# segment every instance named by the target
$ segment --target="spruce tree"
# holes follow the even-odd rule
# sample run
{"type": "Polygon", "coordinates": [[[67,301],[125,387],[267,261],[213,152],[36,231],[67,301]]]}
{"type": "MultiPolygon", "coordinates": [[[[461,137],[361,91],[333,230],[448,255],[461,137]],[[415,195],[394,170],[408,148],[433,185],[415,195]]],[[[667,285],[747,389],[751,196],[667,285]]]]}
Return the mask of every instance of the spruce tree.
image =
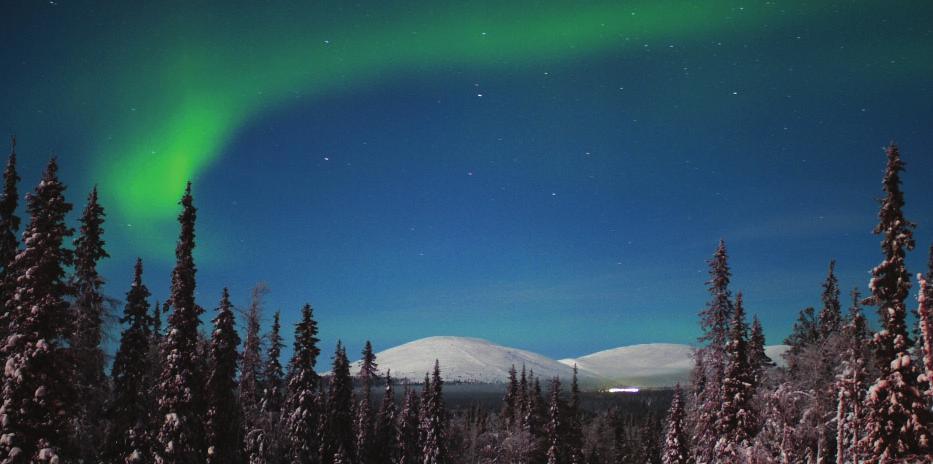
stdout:
{"type": "Polygon", "coordinates": [[[421,408],[419,398],[416,392],[406,384],[403,406],[399,414],[398,424],[397,445],[399,452],[398,464],[416,464],[421,463],[422,459],[420,437],[420,421],[419,412],[421,408]]]}
{"type": "Polygon", "coordinates": [[[927,389],[928,401],[933,402],[933,287],[924,275],[918,274],[920,290],[918,294],[918,325],[920,328],[920,339],[919,343],[921,347],[922,359],[922,371],[918,379],[921,384],[927,384],[927,389]]]}
{"type": "Polygon", "coordinates": [[[840,299],[840,290],[838,284],[838,280],[835,275],[835,260],[831,260],[827,277],[823,285],[823,289],[822,298],[823,306],[819,314],[819,329],[820,337],[824,340],[833,334],[838,332],[842,325],[842,317],[840,299]]]}
{"type": "Polygon", "coordinates": [[[562,412],[561,387],[560,382],[558,377],[554,377],[552,381],[550,399],[548,405],[548,414],[547,437],[548,448],[546,456],[548,464],[560,464],[564,462],[564,453],[562,452],[565,446],[563,442],[562,431],[564,427],[561,423],[562,412]]]}
{"type": "Polygon", "coordinates": [[[731,276],[725,242],[721,240],[712,258],[708,263],[710,278],[707,282],[710,300],[700,314],[702,334],[698,341],[706,344],[695,358],[699,363],[694,367],[696,381],[693,388],[697,396],[693,424],[692,441],[694,445],[694,456],[697,464],[712,463],[714,456],[715,437],[708,432],[716,428],[716,420],[720,404],[720,389],[725,367],[725,346],[729,338],[728,327],[734,310],[729,287],[731,276]],[[698,388],[697,383],[701,383],[703,388],[698,388]]]}
{"type": "Polygon", "coordinates": [[[98,202],[98,192],[95,186],[91,192],[81,218],[80,234],[74,243],[75,269],[72,288],[76,296],[72,307],[74,330],[70,342],[78,376],[76,380],[78,393],[82,399],[79,404],[75,427],[75,440],[80,458],[88,463],[97,459],[97,445],[101,442],[104,431],[101,421],[105,399],[108,395],[104,367],[104,354],[100,346],[103,334],[104,298],[102,292],[103,280],[97,270],[98,261],[109,256],[104,248],[103,227],[105,212],[98,202]]]}
{"type": "Polygon", "coordinates": [[[173,271],[170,304],[172,312],[168,319],[169,329],[161,347],[162,370],[158,384],[158,410],[162,420],[155,450],[155,462],[159,464],[197,464],[203,460],[203,420],[202,416],[203,390],[199,374],[199,337],[198,331],[202,309],[196,304],[194,299],[196,270],[194,259],[196,210],[194,206],[190,181],[180,202],[183,209],[179,217],[180,233],[176,251],[176,264],[173,271]]]}
{"type": "Polygon", "coordinates": [[[430,393],[422,400],[427,403],[424,409],[426,414],[422,419],[421,427],[424,432],[423,455],[423,464],[446,464],[450,462],[447,445],[447,419],[443,396],[443,382],[439,363],[436,359],[430,384],[430,393]]]}
{"type": "Polygon", "coordinates": [[[756,387],[761,384],[765,370],[769,367],[774,366],[774,363],[766,353],[765,349],[766,341],[762,325],[757,315],[754,316],[748,343],[748,355],[750,368],[753,375],[753,380],[756,387]]]}
{"type": "Polygon", "coordinates": [[[662,454],[662,464],[688,464],[690,455],[687,441],[686,426],[686,420],[681,388],[678,383],[675,387],[674,394],[668,416],[667,426],[662,454]]]}
{"type": "Polygon", "coordinates": [[[373,463],[390,463],[395,462],[399,457],[400,451],[397,445],[398,428],[396,424],[398,413],[395,403],[392,381],[390,371],[387,370],[385,378],[385,390],[375,423],[375,430],[373,442],[373,463]]]}
{"type": "Polygon", "coordinates": [[[373,419],[372,414],[371,391],[373,381],[378,378],[378,367],[375,354],[370,341],[366,340],[359,364],[359,379],[363,389],[362,398],[357,406],[356,425],[356,440],[357,460],[358,464],[364,464],[373,463],[373,419]]]}
{"type": "Polygon", "coordinates": [[[16,214],[19,199],[17,186],[20,179],[16,170],[16,155],[15,148],[16,142],[15,137],[11,139],[11,151],[3,175],[4,187],[0,195],[0,340],[5,340],[7,335],[7,328],[11,319],[9,313],[13,308],[10,300],[16,288],[16,284],[12,267],[19,248],[17,237],[20,225],[20,219],[16,214]]]}
{"type": "Polygon", "coordinates": [[[266,286],[261,283],[255,286],[252,291],[250,305],[246,315],[246,332],[241,359],[239,390],[239,402],[243,412],[245,430],[250,431],[256,427],[260,415],[262,387],[262,363],[260,325],[262,314],[262,297],[268,291],[266,286]]]}
{"type": "Polygon", "coordinates": [[[350,367],[344,346],[338,341],[333,360],[328,396],[325,435],[325,441],[322,445],[322,461],[326,464],[332,463],[339,449],[343,448],[349,456],[356,456],[356,440],[354,434],[353,393],[353,385],[350,373],[350,367]]]}
{"type": "MultiPolygon", "coordinates": [[[[302,309],[302,320],[296,325],[293,357],[289,364],[287,391],[284,405],[283,428],[285,457],[288,462],[316,464],[320,462],[318,457],[319,445],[318,430],[321,412],[317,392],[319,380],[314,368],[320,351],[317,345],[319,341],[317,323],[314,319],[312,305],[306,304],[302,309]]],[[[274,331],[279,323],[277,316],[273,327],[274,331]]]]}
{"type": "Polygon", "coordinates": [[[930,452],[932,436],[928,426],[931,422],[931,412],[926,406],[917,385],[917,373],[915,364],[911,362],[910,343],[906,325],[906,299],[910,288],[909,275],[905,266],[906,252],[914,247],[912,230],[914,226],[903,215],[904,198],[900,186],[900,173],[905,168],[897,148],[893,143],[886,149],[887,163],[883,184],[885,194],[879,214],[879,222],[874,231],[882,236],[881,246],[885,259],[872,270],[871,288],[871,302],[878,307],[882,329],[874,335],[873,340],[880,376],[870,388],[866,406],[868,410],[866,444],[868,450],[879,462],[930,452]]]}
{"type": "Polygon", "coordinates": [[[866,357],[868,340],[867,322],[861,311],[858,291],[853,289],[853,305],[850,309],[847,324],[843,327],[845,353],[842,362],[842,371],[837,375],[835,386],[837,400],[836,423],[836,452],[837,464],[842,464],[853,461],[859,457],[858,449],[863,427],[866,383],[868,378],[866,357]]]}
{"type": "Polygon", "coordinates": [[[578,369],[575,362],[573,366],[570,395],[570,400],[567,407],[566,430],[567,428],[566,442],[568,453],[568,459],[573,463],[581,462],[583,458],[584,435],[580,407],[580,391],[578,381],[578,369]]]}
{"type": "Polygon", "coordinates": [[[506,393],[503,399],[503,407],[500,414],[501,421],[506,430],[511,430],[515,422],[517,411],[517,402],[524,400],[519,397],[519,384],[517,378],[517,373],[514,363],[510,369],[506,393]]]}
{"type": "Polygon", "coordinates": [[[208,464],[233,464],[239,461],[239,452],[242,436],[236,380],[237,369],[239,336],[236,331],[235,318],[228,290],[224,288],[216,316],[212,321],[214,328],[210,342],[210,373],[206,383],[205,394],[208,408],[206,416],[205,430],[208,464]]]}
{"type": "Polygon", "coordinates": [[[280,332],[280,312],[276,311],[273,318],[273,323],[268,336],[269,344],[263,374],[265,382],[262,397],[262,410],[267,413],[277,413],[280,411],[281,403],[285,393],[285,383],[283,369],[280,362],[281,350],[284,346],[280,332]]]}
{"type": "Polygon", "coordinates": [[[6,362],[3,374],[2,406],[0,412],[0,463],[72,461],[76,457],[68,445],[75,400],[73,363],[65,341],[73,329],[65,297],[69,292],[64,267],[72,263],[72,253],[64,247],[64,240],[74,232],[65,225],[65,215],[73,208],[63,197],[65,187],[57,178],[57,160],[51,159],[36,190],[27,196],[26,207],[31,219],[23,234],[24,249],[13,260],[12,271],[16,278],[16,285],[11,302],[8,334],[2,349],[6,362]]]}
{"type": "Polygon", "coordinates": [[[753,376],[748,360],[747,326],[745,321],[742,294],[738,293],[734,308],[733,317],[730,327],[730,340],[726,347],[726,366],[721,388],[721,406],[716,422],[716,431],[719,439],[716,445],[716,454],[720,462],[735,462],[740,460],[740,450],[748,445],[748,441],[754,434],[756,423],[755,415],[752,408],[753,387],[754,383],[753,376]]]}
{"type": "Polygon", "coordinates": [[[125,327],[121,334],[120,344],[111,371],[113,386],[112,399],[107,409],[109,425],[107,436],[103,449],[104,462],[119,464],[126,462],[147,462],[151,452],[152,432],[150,427],[152,400],[149,389],[149,376],[151,372],[151,325],[148,299],[151,294],[142,281],[143,267],[142,260],[137,258],[133,282],[126,298],[126,305],[120,321],[125,327]]]}

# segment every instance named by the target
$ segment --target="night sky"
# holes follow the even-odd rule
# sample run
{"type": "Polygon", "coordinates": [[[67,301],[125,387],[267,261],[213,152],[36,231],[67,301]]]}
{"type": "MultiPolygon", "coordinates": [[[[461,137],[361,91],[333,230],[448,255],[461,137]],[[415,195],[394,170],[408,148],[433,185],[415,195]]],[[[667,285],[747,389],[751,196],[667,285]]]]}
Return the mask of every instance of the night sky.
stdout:
{"type": "Polygon", "coordinates": [[[32,190],[49,156],[58,155],[76,220],[90,187],[98,183],[108,215],[106,240],[111,257],[102,264],[109,296],[124,298],[136,255],[146,260],[145,280],[158,299],[167,297],[174,256],[177,204],[186,180],[193,180],[198,219],[198,302],[214,309],[225,285],[243,308],[253,283],[268,281],[267,316],[281,308],[289,337],[304,301],[315,305],[326,353],[340,337],[354,353],[370,337],[378,350],[429,335],[474,336],[560,358],[644,341],[692,343],[698,333],[696,314],[706,302],[706,264],[720,237],[729,243],[735,290],[744,290],[747,309],[761,317],[771,344],[787,335],[799,308],[817,304],[829,260],[836,257],[843,288],[866,287],[869,270],[882,258],[874,227],[886,143],[896,139],[909,169],[904,175],[907,217],[917,223],[918,250],[909,255],[909,271],[922,272],[933,231],[933,5],[928,2],[809,1],[595,2],[474,1],[451,7],[438,2],[114,2],[8,1],[0,9],[0,131],[17,135],[23,191],[32,190]]]}

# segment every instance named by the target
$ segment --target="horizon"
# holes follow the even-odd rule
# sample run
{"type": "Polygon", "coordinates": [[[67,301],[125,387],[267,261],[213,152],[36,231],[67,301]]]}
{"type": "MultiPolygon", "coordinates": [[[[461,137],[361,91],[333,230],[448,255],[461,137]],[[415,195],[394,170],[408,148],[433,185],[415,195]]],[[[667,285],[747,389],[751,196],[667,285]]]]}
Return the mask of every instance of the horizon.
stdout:
{"type": "MultiPolygon", "coordinates": [[[[0,57],[12,67],[0,89],[0,129],[17,134],[21,194],[32,190],[50,153],[57,153],[74,224],[92,185],[98,185],[108,216],[103,228],[111,257],[101,262],[106,295],[123,300],[137,255],[143,257],[152,302],[167,298],[177,230],[176,216],[184,182],[192,179],[197,221],[197,300],[209,321],[225,286],[242,309],[255,282],[268,282],[264,322],[280,309],[287,353],[301,304],[313,304],[327,360],[339,338],[355,356],[369,338],[378,351],[439,333],[479,338],[561,359],[644,342],[696,343],[698,314],[708,299],[706,263],[720,238],[728,244],[734,292],[743,291],[749,315],[760,315],[769,346],[783,342],[802,308],[819,305],[820,287],[833,258],[844,296],[856,285],[866,294],[869,272],[883,257],[874,234],[886,143],[897,140],[907,167],[903,175],[907,218],[917,223],[917,248],[906,257],[910,275],[925,271],[927,248],[932,241],[933,193],[924,187],[933,168],[929,50],[929,6],[892,10],[880,1],[849,9],[799,3],[781,5],[714,3],[675,14],[650,2],[595,4],[582,8],[512,4],[480,9],[407,4],[393,10],[377,3],[328,8],[294,5],[260,11],[246,2],[221,9],[202,6],[183,11],[122,5],[89,8],[87,1],[16,4],[0,23],[8,43],[0,57]],[[129,31],[124,45],[111,37],[129,31]]],[[[119,334],[110,326],[111,347],[119,334]]]]}

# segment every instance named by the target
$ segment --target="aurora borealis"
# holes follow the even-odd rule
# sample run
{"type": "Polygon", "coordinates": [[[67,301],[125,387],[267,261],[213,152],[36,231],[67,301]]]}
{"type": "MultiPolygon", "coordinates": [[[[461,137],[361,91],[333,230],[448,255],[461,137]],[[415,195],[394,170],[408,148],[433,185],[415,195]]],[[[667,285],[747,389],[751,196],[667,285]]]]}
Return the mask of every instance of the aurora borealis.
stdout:
{"type": "MultiPolygon", "coordinates": [[[[882,163],[879,146],[896,137],[907,161],[908,216],[918,223],[919,249],[932,239],[933,197],[923,177],[933,169],[932,8],[920,2],[894,9],[881,2],[548,2],[375,2],[350,5],[339,2],[149,2],[60,2],[18,2],[1,15],[0,127],[18,136],[25,190],[30,189],[50,152],[59,155],[72,202],[80,205],[90,185],[98,184],[109,214],[107,236],[113,258],[104,265],[110,295],[123,295],[136,254],[150,263],[148,281],[155,294],[165,296],[179,196],[186,180],[193,180],[199,209],[200,304],[212,308],[224,285],[243,298],[257,279],[270,282],[270,309],[282,308],[289,324],[305,299],[318,307],[325,339],[344,338],[353,350],[369,335],[381,347],[437,333],[476,336],[560,356],[646,341],[690,342],[703,298],[704,261],[720,236],[731,243],[736,283],[775,338],[784,337],[799,307],[815,303],[826,262],[836,257],[845,287],[863,286],[878,253],[871,231],[882,163]]],[[[925,257],[911,254],[912,273],[920,270],[925,257]]]]}

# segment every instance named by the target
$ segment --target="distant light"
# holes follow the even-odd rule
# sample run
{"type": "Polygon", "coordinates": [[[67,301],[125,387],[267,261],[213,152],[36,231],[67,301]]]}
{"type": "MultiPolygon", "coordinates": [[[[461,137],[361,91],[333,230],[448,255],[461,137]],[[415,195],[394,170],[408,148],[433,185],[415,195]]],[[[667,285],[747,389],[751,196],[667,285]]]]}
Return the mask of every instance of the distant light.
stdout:
{"type": "Polygon", "coordinates": [[[611,388],[607,391],[610,393],[637,393],[639,392],[639,388],[629,387],[613,387],[615,388],[611,388]]]}

